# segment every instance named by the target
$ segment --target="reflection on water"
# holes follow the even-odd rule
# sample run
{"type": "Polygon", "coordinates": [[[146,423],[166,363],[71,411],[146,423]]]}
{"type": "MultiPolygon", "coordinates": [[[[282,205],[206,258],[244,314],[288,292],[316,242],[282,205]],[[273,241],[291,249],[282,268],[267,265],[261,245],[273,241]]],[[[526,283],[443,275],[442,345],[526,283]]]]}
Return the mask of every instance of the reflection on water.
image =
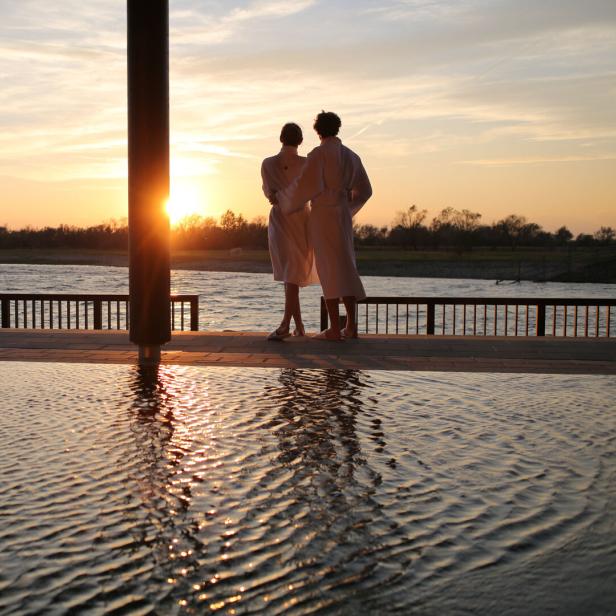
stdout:
{"type": "Polygon", "coordinates": [[[10,614],[65,613],[298,613],[491,613],[504,602],[510,613],[607,613],[615,600],[616,557],[611,546],[616,445],[615,384],[607,377],[547,377],[532,375],[443,375],[321,370],[206,369],[172,366],[148,369],[107,366],[0,363],[4,399],[12,401],[0,416],[0,612],[10,614]]]}

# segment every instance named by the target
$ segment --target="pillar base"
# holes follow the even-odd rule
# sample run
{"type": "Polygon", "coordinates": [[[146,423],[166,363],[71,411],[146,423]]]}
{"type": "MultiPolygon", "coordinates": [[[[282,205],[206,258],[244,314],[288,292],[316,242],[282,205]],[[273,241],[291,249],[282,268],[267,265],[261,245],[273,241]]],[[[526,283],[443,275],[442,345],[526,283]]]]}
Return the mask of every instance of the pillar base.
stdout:
{"type": "Polygon", "coordinates": [[[140,365],[145,366],[149,366],[156,365],[160,363],[161,353],[161,347],[157,345],[140,345],[138,352],[138,360],[140,365]]]}

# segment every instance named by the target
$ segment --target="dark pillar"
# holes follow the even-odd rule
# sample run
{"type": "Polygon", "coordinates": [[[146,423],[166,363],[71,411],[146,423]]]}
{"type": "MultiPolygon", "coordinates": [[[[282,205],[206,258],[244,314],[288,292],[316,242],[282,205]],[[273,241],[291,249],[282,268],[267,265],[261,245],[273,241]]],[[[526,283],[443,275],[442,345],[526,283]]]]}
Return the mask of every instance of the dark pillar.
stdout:
{"type": "Polygon", "coordinates": [[[129,260],[130,316],[130,340],[140,346],[140,356],[144,359],[157,359],[161,346],[170,340],[170,278],[169,223],[164,207],[169,194],[169,123],[168,0],[128,0],[128,148],[129,170],[129,260]]]}

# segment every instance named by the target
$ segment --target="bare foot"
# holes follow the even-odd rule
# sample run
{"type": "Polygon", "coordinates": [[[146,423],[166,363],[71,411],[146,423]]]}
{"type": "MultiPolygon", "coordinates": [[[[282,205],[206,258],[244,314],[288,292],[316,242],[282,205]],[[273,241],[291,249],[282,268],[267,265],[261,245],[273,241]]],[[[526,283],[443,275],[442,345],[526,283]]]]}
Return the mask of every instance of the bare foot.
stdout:
{"type": "Polygon", "coordinates": [[[316,340],[328,341],[341,342],[344,340],[341,335],[340,332],[336,332],[331,329],[327,329],[312,337],[316,340]]]}
{"type": "Polygon", "coordinates": [[[343,338],[353,339],[357,339],[358,337],[358,328],[356,324],[354,327],[350,328],[351,327],[346,327],[341,330],[341,334],[343,338]]]}
{"type": "Polygon", "coordinates": [[[284,327],[282,325],[268,335],[267,340],[272,341],[280,341],[290,336],[289,326],[284,327]]]}

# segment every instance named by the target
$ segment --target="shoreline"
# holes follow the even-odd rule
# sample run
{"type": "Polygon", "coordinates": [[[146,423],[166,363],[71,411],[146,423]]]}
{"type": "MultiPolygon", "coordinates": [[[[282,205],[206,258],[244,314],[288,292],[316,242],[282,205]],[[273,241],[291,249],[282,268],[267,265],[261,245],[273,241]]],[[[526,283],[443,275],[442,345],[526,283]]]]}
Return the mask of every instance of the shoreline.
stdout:
{"type": "MultiPolygon", "coordinates": [[[[616,255],[613,250],[600,253],[570,255],[566,253],[528,252],[499,252],[477,251],[457,255],[435,251],[417,252],[412,251],[371,249],[357,251],[357,262],[360,275],[369,276],[433,278],[458,278],[512,281],[565,282],[616,283],[616,255]]],[[[215,251],[189,251],[172,253],[171,268],[177,270],[260,273],[272,273],[268,252],[264,250],[247,250],[236,249],[215,251]]],[[[43,265],[85,265],[115,267],[128,267],[128,256],[126,252],[113,251],[59,249],[0,249],[0,264],[43,265]]]]}

